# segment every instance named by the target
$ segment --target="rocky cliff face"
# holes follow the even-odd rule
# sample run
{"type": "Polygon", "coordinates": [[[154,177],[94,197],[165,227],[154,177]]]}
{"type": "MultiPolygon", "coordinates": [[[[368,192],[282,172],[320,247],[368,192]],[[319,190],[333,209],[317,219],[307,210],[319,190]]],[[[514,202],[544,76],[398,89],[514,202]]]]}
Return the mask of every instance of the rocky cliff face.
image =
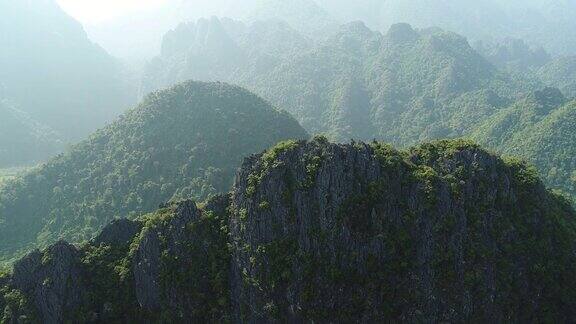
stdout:
{"type": "Polygon", "coordinates": [[[42,252],[34,251],[15,264],[12,279],[13,286],[27,296],[40,314],[43,323],[62,323],[67,312],[77,309],[86,297],[87,290],[82,278],[86,276],[80,265],[79,252],[74,246],[64,242],[58,242],[42,252]]]}
{"type": "Polygon", "coordinates": [[[239,302],[234,309],[237,318],[251,322],[315,320],[320,322],[337,320],[374,322],[387,318],[412,322],[462,322],[478,320],[501,321],[527,321],[549,315],[558,318],[571,318],[571,311],[552,301],[563,284],[554,283],[555,273],[574,270],[574,263],[570,259],[575,247],[570,231],[562,223],[572,222],[568,206],[559,204],[524,166],[506,162],[470,144],[459,142],[444,142],[420,147],[402,153],[380,144],[333,145],[317,140],[309,143],[288,143],[271,150],[262,157],[247,160],[238,177],[233,200],[234,216],[230,219],[235,271],[234,281],[241,282],[231,298],[239,302]],[[568,261],[560,271],[551,259],[568,261]]]}
{"type": "Polygon", "coordinates": [[[137,221],[118,221],[106,228],[99,237],[79,249],[61,242],[42,253],[36,251],[18,263],[7,285],[29,299],[43,322],[79,321],[215,322],[379,322],[385,320],[417,322],[468,322],[472,321],[517,322],[550,320],[564,322],[574,317],[576,299],[574,283],[576,242],[574,212],[567,202],[546,190],[532,170],[521,163],[498,158],[472,144],[460,141],[447,141],[424,145],[401,152],[381,143],[336,145],[319,138],[309,142],[283,142],[264,153],[247,158],[237,176],[235,187],[231,194],[214,198],[199,208],[191,200],[169,205],[137,221]],[[47,277],[52,284],[43,286],[47,277]]]}

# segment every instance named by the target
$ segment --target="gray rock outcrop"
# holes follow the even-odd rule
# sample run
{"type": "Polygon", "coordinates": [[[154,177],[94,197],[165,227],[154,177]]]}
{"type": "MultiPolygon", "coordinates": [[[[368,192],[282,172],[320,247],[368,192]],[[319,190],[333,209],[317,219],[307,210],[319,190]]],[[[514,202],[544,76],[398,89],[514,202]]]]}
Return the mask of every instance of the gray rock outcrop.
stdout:
{"type": "Polygon", "coordinates": [[[82,279],[83,275],[82,269],[79,264],[79,252],[73,245],[61,241],[51,246],[42,252],[34,251],[15,264],[12,279],[12,285],[29,297],[43,323],[63,323],[65,315],[77,309],[82,303],[85,297],[86,290],[82,279]]]}

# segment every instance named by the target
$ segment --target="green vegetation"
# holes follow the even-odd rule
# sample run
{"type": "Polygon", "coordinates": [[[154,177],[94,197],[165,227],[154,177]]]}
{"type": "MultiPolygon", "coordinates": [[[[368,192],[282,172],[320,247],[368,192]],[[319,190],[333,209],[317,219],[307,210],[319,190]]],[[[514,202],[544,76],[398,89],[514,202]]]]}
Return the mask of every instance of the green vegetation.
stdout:
{"type": "MultiPolygon", "coordinates": [[[[199,220],[189,225],[190,236],[197,238],[192,242],[187,244],[186,256],[190,257],[186,261],[186,265],[192,265],[189,269],[183,268],[178,260],[168,258],[163,260],[168,264],[164,268],[162,276],[167,281],[167,285],[176,285],[183,295],[188,295],[190,299],[198,300],[192,313],[188,315],[194,319],[200,321],[208,319],[212,321],[225,322],[230,321],[230,315],[228,310],[231,304],[230,295],[230,279],[228,270],[231,260],[231,253],[229,249],[228,224],[228,215],[218,215],[210,211],[205,211],[199,220]]],[[[178,310],[166,309],[171,312],[188,312],[185,308],[178,310]]]]}
{"type": "MultiPolygon", "coordinates": [[[[123,243],[97,242],[98,238],[81,246],[69,264],[79,264],[83,292],[80,305],[65,306],[64,317],[69,322],[101,321],[114,322],[233,322],[237,318],[243,321],[287,321],[294,317],[313,322],[356,321],[361,318],[371,322],[406,319],[408,309],[420,309],[428,299],[439,302],[408,316],[415,321],[426,321],[431,318],[480,322],[492,318],[562,322],[570,318],[574,310],[576,286],[571,279],[576,271],[572,252],[576,242],[576,213],[565,199],[546,190],[534,169],[518,159],[501,159],[466,140],[446,140],[424,144],[401,152],[384,143],[335,145],[320,137],[308,142],[283,142],[250,161],[240,173],[239,183],[229,196],[214,197],[197,210],[191,200],[169,204],[130,223],[137,224],[136,233],[123,243]],[[241,193],[253,170],[284,173],[289,169],[304,180],[311,160],[319,178],[307,186],[294,186],[290,177],[264,177],[255,185],[258,197],[241,193]],[[329,195],[335,192],[345,194],[337,201],[324,201],[320,210],[317,193],[329,195]],[[354,167],[369,161],[375,162],[372,175],[354,167]],[[291,215],[296,196],[299,200],[299,215],[291,215]],[[323,187],[327,179],[335,180],[333,187],[323,187]],[[327,165],[339,172],[325,173],[327,165]],[[345,159],[351,156],[362,156],[361,160],[345,159]],[[307,159],[320,153],[322,159],[307,159]],[[289,194],[278,188],[291,188],[289,194]]],[[[9,273],[0,276],[0,305],[7,319],[43,319],[48,310],[31,308],[30,297],[8,286],[9,273]]],[[[47,248],[39,261],[48,273],[61,256],[51,255],[47,248]]],[[[111,231],[116,237],[104,236],[114,240],[125,236],[113,226],[111,231]]]]}
{"type": "Polygon", "coordinates": [[[3,184],[8,182],[17,178],[17,176],[22,174],[28,170],[28,168],[18,167],[20,168],[10,168],[0,169],[0,186],[3,184]]]}
{"type": "Polygon", "coordinates": [[[204,199],[214,194],[229,190],[237,168],[245,156],[259,152],[279,141],[292,138],[303,139],[308,135],[287,113],[276,110],[256,96],[240,88],[220,83],[201,83],[189,82],[149,96],[138,107],[62,155],[10,182],[0,189],[0,259],[5,261],[15,254],[28,251],[32,246],[44,246],[60,238],[81,242],[91,237],[112,219],[137,216],[154,210],[161,203],[182,198],[204,199]]]}
{"type": "Polygon", "coordinates": [[[17,165],[27,165],[39,162],[64,148],[64,142],[60,137],[53,129],[34,120],[26,113],[16,108],[7,101],[0,98],[0,182],[4,172],[2,168],[6,168],[17,165]]]}
{"type": "Polygon", "coordinates": [[[165,51],[149,66],[143,87],[149,91],[189,78],[211,80],[216,74],[221,79],[242,85],[287,110],[312,134],[325,133],[331,140],[346,141],[352,138],[362,140],[378,139],[404,146],[432,139],[461,136],[468,133],[480,122],[506,106],[524,92],[535,88],[533,82],[500,72],[470,47],[465,38],[452,33],[439,30],[416,31],[406,24],[394,25],[386,35],[371,30],[359,22],[344,25],[328,39],[306,43],[296,31],[270,24],[255,24],[238,33],[237,23],[213,18],[210,22],[203,21],[182,26],[168,34],[164,42],[165,51]],[[204,47],[205,36],[227,48],[226,54],[212,55],[216,48],[204,47]],[[183,51],[197,43],[196,60],[183,62],[183,51]],[[270,44],[263,49],[259,40],[265,31],[270,44]],[[271,63],[264,69],[256,68],[261,60],[271,63]],[[186,72],[182,72],[182,65],[187,67],[186,72]]]}
{"type": "Polygon", "coordinates": [[[564,191],[576,198],[576,185],[575,178],[576,162],[574,158],[576,151],[575,141],[576,137],[576,126],[574,122],[576,115],[576,102],[567,102],[558,90],[549,89],[538,92],[500,112],[480,126],[472,135],[475,140],[507,155],[518,156],[534,164],[538,169],[541,176],[548,186],[564,191]]]}
{"type": "MultiPolygon", "coordinates": [[[[391,23],[406,22],[421,28],[426,28],[434,26],[460,33],[470,39],[479,40],[505,39],[512,37],[525,39],[529,43],[543,46],[547,51],[556,55],[567,55],[576,53],[576,47],[574,35],[569,32],[575,28],[576,24],[572,18],[576,12],[576,4],[571,1],[523,0],[468,1],[460,0],[423,0],[417,1],[389,0],[385,1],[365,0],[358,0],[352,3],[345,0],[315,0],[318,4],[341,21],[350,21],[361,20],[366,22],[373,28],[384,31],[391,23]]],[[[523,49],[516,46],[509,52],[500,52],[502,56],[512,56],[523,49]]]]}
{"type": "MultiPolygon", "coordinates": [[[[11,323],[15,322],[28,324],[37,323],[35,310],[31,307],[27,297],[24,296],[21,291],[4,286],[0,286],[0,323],[11,323]]],[[[0,283],[2,278],[0,275],[0,283]]]]}
{"type": "MultiPolygon", "coordinates": [[[[384,143],[340,145],[338,149],[316,141],[301,143],[293,154],[275,155],[274,164],[266,153],[254,164],[259,172],[281,174],[294,172],[303,178],[308,162],[305,156],[315,156],[318,151],[326,152],[326,159],[344,159],[353,149],[362,152],[367,149],[380,164],[379,179],[369,181],[346,164],[345,174],[329,174],[332,187],[323,187],[317,182],[308,187],[292,187],[289,178],[265,177],[255,184],[259,199],[284,202],[282,206],[275,205],[273,215],[254,196],[247,196],[243,206],[259,205],[251,211],[244,209],[237,213],[239,225],[231,236],[238,250],[245,296],[259,296],[240,306],[243,319],[287,321],[296,309],[296,315],[314,322],[330,322],[336,319],[350,323],[360,318],[376,322],[384,318],[403,318],[408,310],[431,299],[439,301],[433,314],[423,311],[410,317],[417,321],[433,316],[481,321],[495,315],[487,302],[493,298],[502,315],[510,318],[561,321],[566,315],[567,305],[574,305],[574,285],[561,282],[556,278],[568,278],[576,269],[571,253],[576,242],[576,224],[572,207],[564,198],[546,190],[539,179],[536,169],[517,159],[500,159],[468,139],[434,141],[401,152],[384,143]],[[353,192],[354,184],[362,188],[355,194],[347,195],[341,204],[330,205],[328,199],[322,202],[324,209],[317,209],[316,195],[329,197],[335,192],[353,192]],[[540,306],[526,308],[526,302],[534,296],[518,294],[527,284],[544,297],[540,306]],[[294,204],[294,197],[298,197],[299,219],[293,222],[288,219],[294,204]],[[475,296],[470,313],[462,310],[464,296],[475,296]],[[354,182],[340,188],[336,183],[353,173],[354,182]],[[276,187],[290,187],[292,192],[275,191],[276,187]],[[486,280],[488,274],[494,278],[494,286],[486,280]],[[526,267],[526,273],[518,274],[519,267],[526,267]]],[[[326,170],[326,160],[319,160],[317,170],[326,170]]]]}
{"type": "Polygon", "coordinates": [[[279,143],[274,146],[266,151],[262,156],[262,165],[260,166],[260,170],[254,172],[249,176],[248,181],[248,187],[246,192],[248,196],[253,196],[256,192],[256,188],[269,169],[279,166],[276,164],[280,155],[294,150],[298,148],[299,144],[297,141],[291,140],[287,140],[279,143]]]}
{"type": "MultiPolygon", "coordinates": [[[[240,84],[289,111],[312,134],[323,133],[333,140],[343,142],[353,139],[367,140],[378,139],[403,147],[435,139],[469,137],[490,148],[506,154],[517,154],[537,165],[548,185],[570,193],[574,192],[572,170],[564,144],[540,143],[544,130],[532,130],[534,124],[545,118],[562,120],[549,114],[573,95],[573,58],[552,59],[544,50],[531,48],[521,39],[506,39],[498,44],[479,43],[474,50],[463,36],[437,29],[416,30],[406,24],[393,25],[385,35],[371,30],[359,22],[343,25],[327,39],[307,39],[297,31],[281,24],[257,23],[251,25],[213,18],[182,26],[168,34],[164,41],[165,51],[148,68],[143,88],[150,90],[170,84],[186,78],[211,79],[216,75],[221,79],[240,84]],[[226,55],[212,55],[219,50],[204,44],[206,37],[227,48],[226,55]],[[183,60],[183,50],[195,47],[195,60],[183,60]],[[260,44],[264,33],[269,41],[265,47],[260,44]],[[258,68],[262,61],[267,62],[266,68],[258,68]],[[544,86],[558,86],[562,92],[544,86]],[[187,66],[186,72],[182,73],[182,66],[187,66]]],[[[568,130],[561,137],[571,139],[568,130]]]]}
{"type": "Polygon", "coordinates": [[[576,98],[576,56],[572,56],[568,57],[557,58],[541,68],[537,71],[537,75],[546,85],[557,87],[567,96],[571,98],[576,98]]]}

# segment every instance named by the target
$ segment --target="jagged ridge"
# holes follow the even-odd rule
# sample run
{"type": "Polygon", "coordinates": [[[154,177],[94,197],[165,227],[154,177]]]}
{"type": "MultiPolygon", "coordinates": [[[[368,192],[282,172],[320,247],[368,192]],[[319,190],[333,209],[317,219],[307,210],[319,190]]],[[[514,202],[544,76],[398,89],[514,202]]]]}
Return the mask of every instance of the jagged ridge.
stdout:
{"type": "MultiPolygon", "coordinates": [[[[501,159],[468,142],[446,141],[423,145],[402,152],[380,143],[331,144],[321,137],[309,142],[283,142],[262,154],[247,158],[237,176],[235,187],[230,195],[217,197],[199,208],[191,201],[170,205],[133,223],[111,225],[97,238],[79,249],[61,242],[42,252],[34,252],[16,264],[8,286],[19,290],[42,320],[151,321],[314,322],[354,321],[376,322],[387,320],[426,322],[513,321],[565,321],[573,318],[576,300],[573,286],[575,237],[574,211],[565,200],[547,191],[531,169],[517,161],[501,159]],[[81,271],[82,283],[66,285],[62,282],[74,283],[73,271],[81,271]],[[40,293],[50,293],[50,300],[34,299],[40,293]],[[42,305],[48,301],[56,305],[48,313],[42,305]],[[80,295],[82,291],[96,297],[86,298],[80,295]],[[118,230],[119,225],[133,230],[118,230]],[[75,295],[75,304],[67,303],[75,295]],[[47,280],[55,284],[42,285],[47,280]]],[[[22,310],[9,303],[10,314],[21,314],[22,310]]]]}

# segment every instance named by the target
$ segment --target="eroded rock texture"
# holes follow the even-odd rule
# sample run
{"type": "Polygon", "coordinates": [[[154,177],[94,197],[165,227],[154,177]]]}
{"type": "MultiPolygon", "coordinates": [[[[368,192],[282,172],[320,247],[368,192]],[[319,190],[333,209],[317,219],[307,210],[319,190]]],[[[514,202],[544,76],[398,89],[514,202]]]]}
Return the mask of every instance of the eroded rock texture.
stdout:
{"type": "Polygon", "coordinates": [[[233,322],[237,323],[332,322],[569,322],[576,317],[576,289],[573,278],[576,273],[576,228],[574,211],[566,200],[546,190],[532,169],[515,160],[503,160],[465,141],[441,141],[400,152],[382,143],[330,144],[322,137],[309,142],[283,142],[261,154],[247,158],[239,172],[231,194],[214,197],[202,205],[189,200],[164,205],[158,211],[133,221],[114,221],[97,238],[78,248],[61,241],[42,252],[36,251],[16,263],[13,274],[0,276],[0,302],[6,323],[35,318],[47,323],[76,322],[233,322]]]}
{"type": "Polygon", "coordinates": [[[554,302],[562,294],[571,295],[568,303],[574,305],[573,295],[557,280],[559,273],[574,273],[574,239],[563,224],[573,213],[567,205],[558,204],[528,169],[514,162],[506,162],[471,144],[460,142],[441,142],[434,145],[425,145],[402,153],[380,144],[332,145],[319,139],[309,143],[286,143],[260,157],[248,158],[239,174],[233,198],[234,215],[231,220],[231,234],[234,244],[234,282],[238,283],[232,299],[238,302],[234,310],[237,320],[259,321],[378,321],[384,318],[411,322],[528,321],[549,316],[566,319],[573,317],[573,311],[554,302]],[[553,259],[566,261],[561,270],[553,259]]]}
{"type": "Polygon", "coordinates": [[[14,287],[29,297],[43,323],[63,323],[66,312],[71,312],[78,309],[86,295],[85,286],[83,282],[85,275],[79,263],[79,252],[74,246],[65,242],[58,242],[42,252],[34,251],[19,261],[14,266],[14,271],[12,279],[14,287]]]}

